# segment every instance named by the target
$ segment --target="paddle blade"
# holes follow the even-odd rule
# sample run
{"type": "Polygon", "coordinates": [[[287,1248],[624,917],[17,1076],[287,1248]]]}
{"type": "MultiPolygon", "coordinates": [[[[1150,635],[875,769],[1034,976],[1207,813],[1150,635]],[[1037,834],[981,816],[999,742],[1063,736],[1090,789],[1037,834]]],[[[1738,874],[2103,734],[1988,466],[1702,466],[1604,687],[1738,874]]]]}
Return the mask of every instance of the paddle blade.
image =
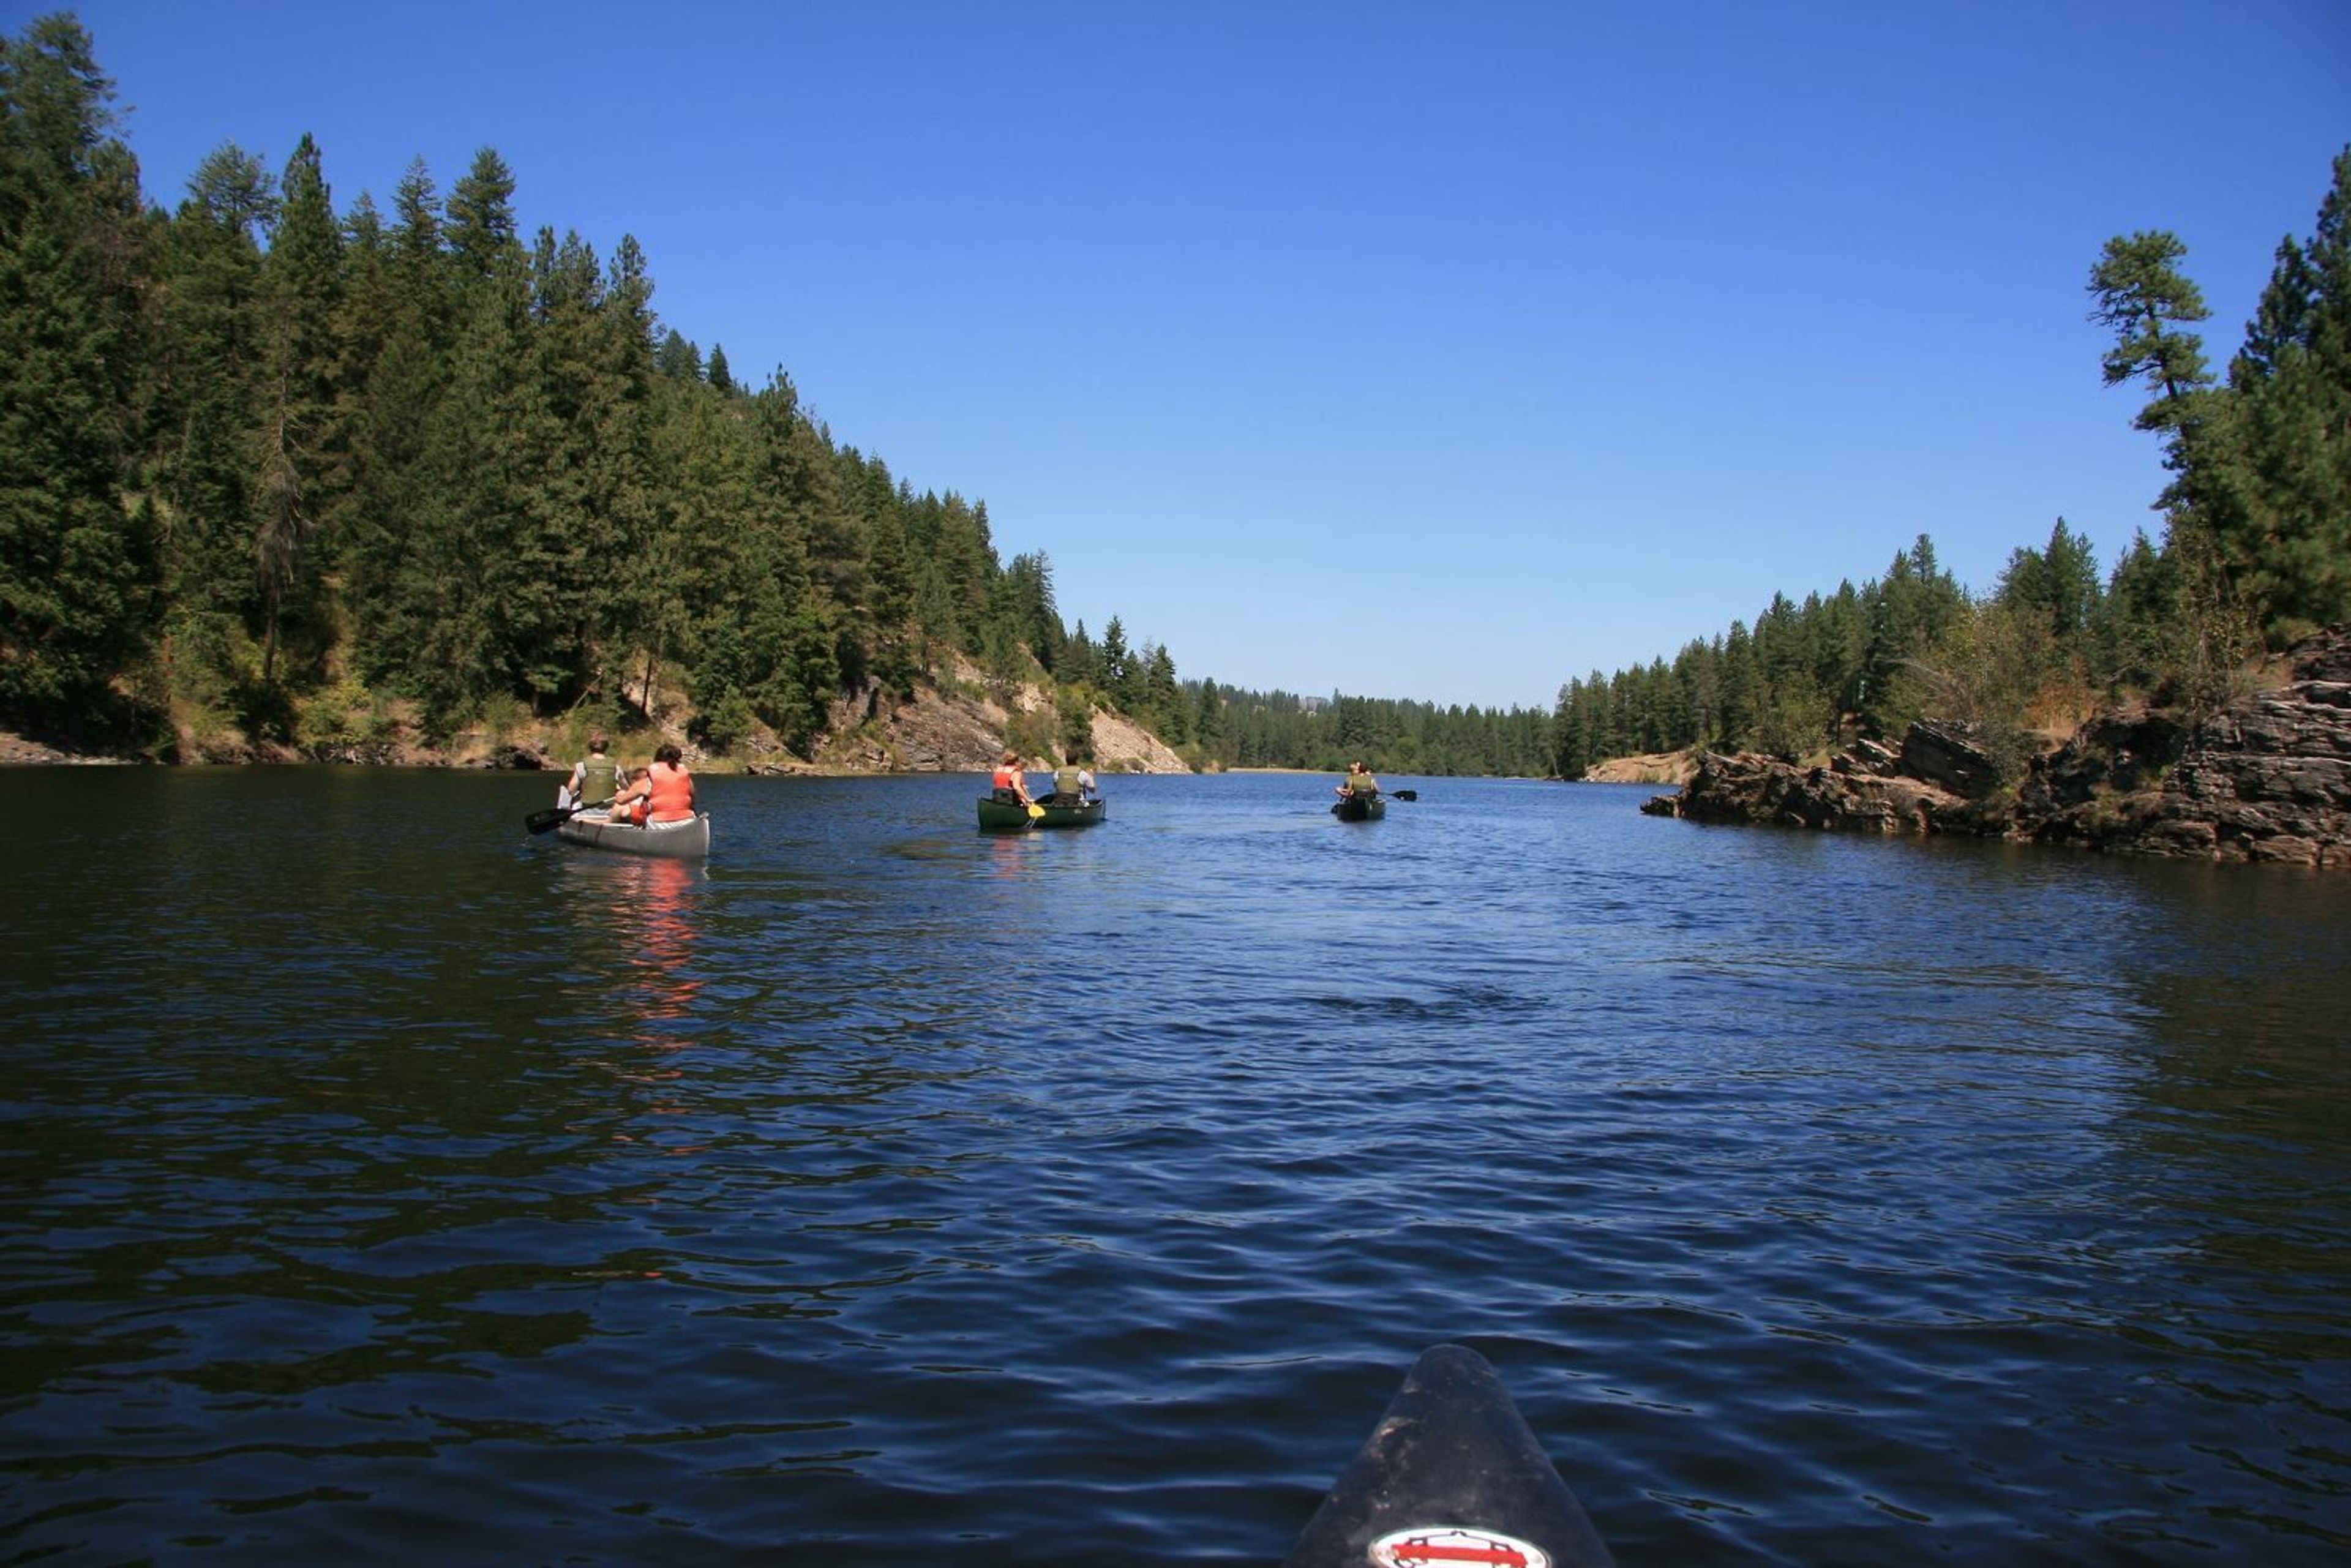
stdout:
{"type": "Polygon", "coordinates": [[[1029,816],[1032,821],[1041,820],[1046,813],[1044,810],[1040,805],[1031,802],[1027,808],[1029,816]]]}
{"type": "Polygon", "coordinates": [[[574,814],[573,810],[567,808],[548,808],[529,814],[526,819],[526,830],[532,834],[542,834],[553,829],[574,814]]]}
{"type": "Polygon", "coordinates": [[[1393,798],[1407,801],[1416,801],[1418,798],[1416,790],[1407,789],[1388,791],[1393,798]]]}

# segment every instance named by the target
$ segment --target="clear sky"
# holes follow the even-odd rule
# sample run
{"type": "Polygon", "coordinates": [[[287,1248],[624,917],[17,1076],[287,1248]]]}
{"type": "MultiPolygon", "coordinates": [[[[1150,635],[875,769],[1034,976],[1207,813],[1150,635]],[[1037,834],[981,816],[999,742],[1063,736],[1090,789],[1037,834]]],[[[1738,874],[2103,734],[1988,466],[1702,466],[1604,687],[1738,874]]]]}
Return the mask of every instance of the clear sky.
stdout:
{"type": "MultiPolygon", "coordinates": [[[[302,132],[317,136],[337,206],[392,190],[420,156],[444,193],[486,144],[515,172],[523,231],[575,229],[604,257],[630,233],[647,253],[661,318],[755,385],[780,367],[840,442],[878,455],[915,487],[987,502],[999,556],[1047,551],[1064,618],[1166,645],[1182,674],[1245,686],[1548,708],[1566,678],[1664,657],[1770,602],[1878,576],[1919,531],[1974,591],[2062,516],[2113,562],[2163,483],[2155,442],[2129,427],[2143,391],[2103,388],[2085,280],[2108,236],[2169,228],[2212,309],[2206,348],[2226,362],[2285,235],[2307,235],[2351,126],[2351,4],[2343,0],[1506,4],[895,0],[672,5],[96,0],[81,5],[152,199],[175,207],[200,157],[232,141],[278,171],[302,132]]],[[[50,6],[0,0],[10,34],[50,6]]]]}

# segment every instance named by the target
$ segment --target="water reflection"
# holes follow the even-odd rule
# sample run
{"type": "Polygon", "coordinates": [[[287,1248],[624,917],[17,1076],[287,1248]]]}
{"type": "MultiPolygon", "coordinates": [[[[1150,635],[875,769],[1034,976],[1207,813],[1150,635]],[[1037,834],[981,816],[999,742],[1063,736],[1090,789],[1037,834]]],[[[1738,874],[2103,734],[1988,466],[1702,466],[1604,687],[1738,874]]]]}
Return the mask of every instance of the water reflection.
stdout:
{"type": "Polygon", "coordinates": [[[998,831],[987,833],[990,868],[997,876],[1006,878],[1026,878],[1033,869],[1042,839],[1040,832],[1031,831],[998,831]]]}
{"type": "Polygon", "coordinates": [[[696,1119],[697,1090],[687,1082],[690,1070],[679,1054],[698,1043],[704,1030],[695,1003],[706,982],[697,956],[702,913],[695,900],[706,885],[707,873],[693,862],[647,858],[593,863],[584,873],[610,908],[609,919],[589,921],[604,957],[578,978],[592,990],[594,1013],[604,1018],[616,1047],[607,1057],[614,1078],[635,1090],[636,1115],[611,1126],[610,1136],[614,1145],[640,1146],[672,1157],[696,1156],[709,1146],[696,1119]],[[639,1122],[644,1117],[664,1119],[658,1133],[639,1122]]]}
{"type": "Polygon", "coordinates": [[[676,1038],[703,982],[692,965],[695,929],[690,896],[695,884],[707,874],[688,862],[650,859],[627,864],[615,880],[625,912],[621,930],[634,982],[631,991],[639,1042],[653,1049],[674,1049],[687,1042],[676,1038]]]}

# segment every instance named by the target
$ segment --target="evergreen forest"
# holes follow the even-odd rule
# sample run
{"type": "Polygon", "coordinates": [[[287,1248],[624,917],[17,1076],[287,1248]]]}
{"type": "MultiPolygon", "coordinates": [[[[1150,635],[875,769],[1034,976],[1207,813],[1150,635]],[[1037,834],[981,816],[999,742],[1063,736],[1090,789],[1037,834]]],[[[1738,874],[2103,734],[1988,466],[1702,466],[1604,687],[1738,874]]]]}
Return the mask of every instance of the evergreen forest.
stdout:
{"type": "Polygon", "coordinates": [[[1096,709],[1123,712],[1201,766],[1335,768],[1358,756],[1388,772],[1577,775],[1603,758],[1698,746],[1805,755],[1852,733],[1892,733],[1921,712],[1974,720],[2019,746],[2120,694],[2214,702],[2262,647],[2351,616],[2351,152],[2338,159],[2312,236],[2287,239],[2242,348],[2216,375],[2193,329],[2206,315],[2176,237],[2156,231],[2115,239],[2091,270],[2093,315],[2115,333],[2105,378],[2147,390],[2137,422],[2165,450],[2164,528],[2105,571],[2062,518],[1980,597],[1961,589],[1919,537],[1874,581],[1790,601],[1647,665],[1569,680],[1552,712],[1258,692],[1179,678],[1171,651],[1107,621],[1065,626],[1043,552],[998,559],[985,502],[915,486],[828,429],[779,366],[750,381],[656,315],[650,260],[627,235],[601,256],[577,232],[517,232],[515,172],[487,147],[444,192],[419,162],[391,191],[336,205],[321,150],[305,135],[279,168],[231,143],[208,155],[169,210],[147,197],[88,33],[61,14],[0,42],[0,726],[162,758],[213,732],[311,749],[371,741],[404,721],[434,737],[570,715],[615,725],[679,716],[705,753],[810,752],[847,696],[886,704],[966,672],[998,689],[1034,681],[1057,700],[1015,718],[1006,743],[1038,757],[1081,748],[1096,709]]]}
{"type": "Polygon", "coordinates": [[[2103,706],[2136,700],[2206,712],[2247,685],[2261,658],[2321,628],[2351,622],[2351,148],[2336,156],[2311,236],[2280,240],[2271,278],[2224,373],[2216,372],[2195,327],[2210,315],[2174,234],[2149,230],[2111,239],[2089,270],[2090,318],[2114,335],[2101,368],[2106,385],[2144,389],[2135,424],[2159,442],[2170,480],[2155,502],[2164,519],[2159,544],[2142,531],[2109,570],[2061,517],[2043,543],[2018,547],[1988,593],[1971,594],[1938,565],[1931,540],[1921,535],[1874,580],[1793,601],[1779,593],[1754,621],[1685,644],[1674,659],[1571,680],[1561,691],[1554,727],[1554,769],[1572,778],[1603,758],[1698,747],[1805,759],[1852,736],[1896,737],[1924,715],[1974,725],[1994,758],[2011,769],[2103,706]]]}

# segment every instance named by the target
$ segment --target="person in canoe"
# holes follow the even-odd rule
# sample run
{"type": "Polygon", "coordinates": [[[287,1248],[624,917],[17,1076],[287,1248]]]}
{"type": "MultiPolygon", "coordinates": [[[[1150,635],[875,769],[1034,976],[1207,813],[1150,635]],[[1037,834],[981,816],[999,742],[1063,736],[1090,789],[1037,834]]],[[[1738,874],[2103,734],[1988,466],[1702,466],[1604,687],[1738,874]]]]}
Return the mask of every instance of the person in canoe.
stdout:
{"type": "Polygon", "coordinates": [[[628,781],[628,772],[607,755],[608,739],[601,734],[590,737],[588,756],[577,762],[564,784],[559,788],[558,808],[575,809],[612,800],[628,781]]]}
{"type": "Polygon", "coordinates": [[[1032,803],[1027,786],[1019,753],[1008,748],[1002,752],[999,762],[993,773],[991,789],[994,799],[1001,802],[1027,806],[1032,803]]]}
{"type": "Polygon", "coordinates": [[[1343,798],[1358,797],[1372,798],[1380,795],[1380,785],[1363,761],[1355,760],[1350,767],[1346,775],[1335,788],[1335,793],[1343,798]]]}
{"type": "Polygon", "coordinates": [[[1072,753],[1053,774],[1054,791],[1042,798],[1044,805],[1081,806],[1097,798],[1097,780],[1081,756],[1072,753]]]}
{"type": "Polygon", "coordinates": [[[643,826],[655,826],[691,820],[696,814],[694,779],[684,765],[680,748],[674,744],[664,744],[655,750],[653,761],[635,781],[625,788],[614,798],[611,820],[643,826]]]}

